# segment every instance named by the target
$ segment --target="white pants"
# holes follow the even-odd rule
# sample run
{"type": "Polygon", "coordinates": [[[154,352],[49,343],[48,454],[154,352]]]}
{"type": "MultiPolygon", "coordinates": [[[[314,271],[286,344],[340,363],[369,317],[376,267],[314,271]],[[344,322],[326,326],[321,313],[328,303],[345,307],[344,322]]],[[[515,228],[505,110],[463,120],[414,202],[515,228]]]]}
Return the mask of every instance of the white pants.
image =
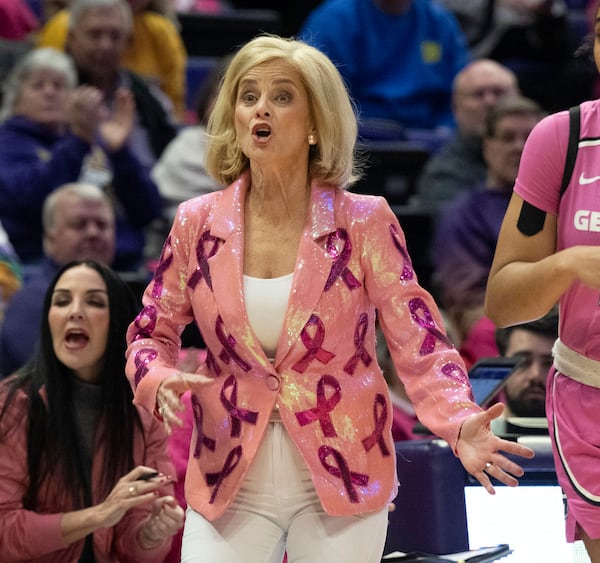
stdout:
{"type": "Polygon", "coordinates": [[[188,507],[182,545],[182,563],[281,563],[285,551],[290,563],[330,563],[334,561],[342,563],[380,563],[386,537],[388,512],[387,508],[378,512],[355,516],[329,516],[322,508],[305,464],[281,422],[271,422],[259,451],[236,498],[224,514],[212,523],[188,507]]]}

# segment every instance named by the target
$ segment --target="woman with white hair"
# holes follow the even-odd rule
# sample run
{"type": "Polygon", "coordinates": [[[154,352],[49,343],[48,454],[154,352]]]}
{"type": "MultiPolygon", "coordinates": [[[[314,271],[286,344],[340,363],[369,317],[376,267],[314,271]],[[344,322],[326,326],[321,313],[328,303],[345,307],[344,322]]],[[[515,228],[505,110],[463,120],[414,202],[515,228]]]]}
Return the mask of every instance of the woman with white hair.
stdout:
{"type": "Polygon", "coordinates": [[[162,205],[158,191],[148,172],[127,146],[135,118],[135,105],[131,93],[124,89],[117,90],[115,105],[109,115],[101,91],[91,86],[77,86],[77,75],[71,59],[63,53],[51,48],[33,49],[19,61],[4,84],[3,101],[0,111],[0,219],[22,262],[26,264],[36,263],[43,257],[41,212],[45,198],[59,186],[84,179],[103,187],[109,185],[123,212],[117,216],[117,269],[126,269],[128,263],[134,264],[137,256],[141,256],[143,247],[137,230],[156,217],[162,205]],[[93,172],[103,167],[111,172],[111,178],[94,178],[93,172]],[[139,207],[140,199],[146,203],[139,207]],[[96,165],[100,159],[102,167],[96,165]]]}

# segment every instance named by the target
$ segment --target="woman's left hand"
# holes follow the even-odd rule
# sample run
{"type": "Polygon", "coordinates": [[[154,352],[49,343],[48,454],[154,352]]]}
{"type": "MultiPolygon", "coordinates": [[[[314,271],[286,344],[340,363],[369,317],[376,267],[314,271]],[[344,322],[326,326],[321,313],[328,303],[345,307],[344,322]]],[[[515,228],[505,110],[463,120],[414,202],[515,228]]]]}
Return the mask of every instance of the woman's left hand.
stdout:
{"type": "Polygon", "coordinates": [[[495,494],[494,488],[491,483],[490,476],[509,486],[519,485],[516,477],[520,477],[525,473],[519,465],[500,453],[500,451],[526,458],[531,458],[535,455],[533,450],[516,442],[502,439],[494,435],[490,428],[490,421],[502,415],[504,408],[503,403],[496,403],[487,410],[469,417],[463,422],[456,448],[458,456],[466,470],[478,480],[490,494],[495,494]]]}
{"type": "Polygon", "coordinates": [[[156,405],[158,414],[162,417],[163,423],[168,434],[170,434],[174,426],[183,426],[183,421],[179,413],[184,410],[184,406],[181,401],[181,395],[192,388],[196,385],[213,382],[214,380],[203,375],[191,373],[178,372],[164,378],[160,384],[157,393],[156,405]]]}
{"type": "Polygon", "coordinates": [[[149,549],[161,544],[164,540],[173,536],[183,526],[184,518],[184,511],[173,496],[164,496],[155,500],[152,507],[152,514],[140,529],[140,541],[142,546],[149,549]]]}

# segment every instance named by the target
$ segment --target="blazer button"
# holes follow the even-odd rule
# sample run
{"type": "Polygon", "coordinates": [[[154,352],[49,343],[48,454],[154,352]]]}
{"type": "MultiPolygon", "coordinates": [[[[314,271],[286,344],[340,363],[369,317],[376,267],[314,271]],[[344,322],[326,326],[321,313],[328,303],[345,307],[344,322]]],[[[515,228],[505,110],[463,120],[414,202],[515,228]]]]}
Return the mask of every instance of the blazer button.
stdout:
{"type": "Polygon", "coordinates": [[[274,391],[278,390],[280,387],[281,383],[279,379],[275,376],[271,374],[270,373],[267,377],[267,381],[266,383],[269,390],[274,391]]]}

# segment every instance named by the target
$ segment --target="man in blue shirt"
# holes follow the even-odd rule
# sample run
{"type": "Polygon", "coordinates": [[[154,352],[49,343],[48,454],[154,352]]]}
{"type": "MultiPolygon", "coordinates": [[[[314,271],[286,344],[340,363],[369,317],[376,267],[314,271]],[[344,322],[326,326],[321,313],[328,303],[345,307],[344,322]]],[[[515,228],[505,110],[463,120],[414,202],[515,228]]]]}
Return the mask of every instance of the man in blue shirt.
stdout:
{"type": "Polygon", "coordinates": [[[429,0],[326,0],[309,15],[300,32],[300,38],[325,52],[337,66],[358,106],[363,135],[369,137],[369,128],[383,120],[398,125],[400,130],[454,128],[454,120],[451,107],[451,93],[454,76],[471,60],[465,38],[455,17],[449,10],[429,0]]]}

